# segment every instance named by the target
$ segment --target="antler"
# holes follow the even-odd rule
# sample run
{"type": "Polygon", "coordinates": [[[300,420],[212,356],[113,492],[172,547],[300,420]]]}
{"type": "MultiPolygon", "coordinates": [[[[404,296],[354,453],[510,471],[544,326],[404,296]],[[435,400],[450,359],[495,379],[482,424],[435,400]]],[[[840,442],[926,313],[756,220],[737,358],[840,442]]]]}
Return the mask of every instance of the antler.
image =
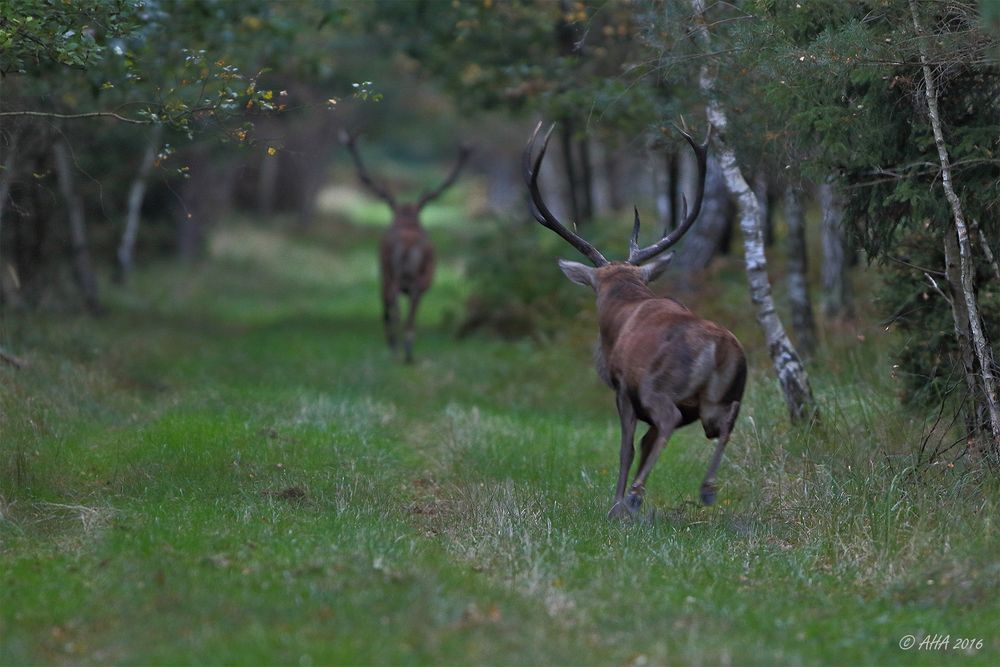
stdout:
{"type": "Polygon", "coordinates": [[[439,187],[431,191],[426,191],[422,194],[417,203],[418,208],[422,208],[428,203],[439,196],[454,183],[471,152],[471,147],[464,144],[460,146],[456,162],[449,175],[439,187]]]}
{"type": "Polygon", "coordinates": [[[395,200],[391,193],[384,187],[375,182],[366,170],[359,152],[356,146],[356,137],[342,129],[340,132],[340,137],[341,143],[347,147],[353,159],[359,178],[364,185],[374,194],[385,201],[391,208],[395,208],[396,204],[395,200]]]}
{"type": "Polygon", "coordinates": [[[650,246],[640,249],[638,245],[638,239],[640,224],[639,214],[636,208],[633,230],[629,246],[629,255],[627,260],[629,264],[638,265],[661,253],[678,242],[693,224],[699,215],[702,204],[705,184],[707,165],[707,148],[712,130],[710,123],[703,144],[696,144],[692,136],[678,126],[674,125],[694,150],[698,167],[698,180],[696,190],[696,196],[692,210],[688,215],[686,198],[682,197],[682,215],[685,221],[671,233],[665,234],[661,240],[650,246]]]}
{"type": "Polygon", "coordinates": [[[522,164],[525,180],[528,186],[531,197],[531,207],[532,213],[538,222],[556,233],[591,261],[597,267],[609,264],[608,260],[591,244],[568,229],[558,221],[545,204],[539,190],[538,179],[541,164],[545,154],[550,137],[555,127],[554,123],[546,133],[540,152],[532,165],[531,158],[536,137],[543,123],[539,122],[525,148],[522,159],[522,164]]]}

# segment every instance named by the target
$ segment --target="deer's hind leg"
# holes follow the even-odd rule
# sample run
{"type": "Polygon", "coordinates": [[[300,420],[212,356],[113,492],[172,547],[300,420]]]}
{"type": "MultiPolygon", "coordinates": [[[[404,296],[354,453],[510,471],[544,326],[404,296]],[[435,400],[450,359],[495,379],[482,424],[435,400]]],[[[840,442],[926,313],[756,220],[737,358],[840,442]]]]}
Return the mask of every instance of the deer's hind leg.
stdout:
{"type": "Polygon", "coordinates": [[[383,289],[383,319],[384,329],[388,346],[394,352],[398,349],[398,344],[399,311],[398,302],[398,290],[391,287],[387,287],[383,289]]]}
{"type": "Polygon", "coordinates": [[[717,444],[711,461],[700,489],[700,496],[704,505],[711,505],[715,502],[717,490],[716,479],[716,472],[736,421],[740,406],[740,401],[735,401],[729,405],[727,410],[719,420],[718,426],[710,422],[703,422],[707,434],[716,428],[718,429],[717,444]]]}
{"type": "Polygon", "coordinates": [[[643,404],[654,406],[646,409],[652,427],[643,439],[643,447],[642,460],[633,482],[625,504],[634,512],[641,506],[646,481],[659,456],[672,433],[682,421],[682,414],[673,402],[660,396],[653,396],[651,401],[643,404]]]}
{"type": "Polygon", "coordinates": [[[619,476],[616,487],[613,505],[607,517],[614,518],[626,516],[630,510],[624,503],[624,494],[628,476],[631,469],[634,457],[634,437],[636,425],[636,414],[630,398],[623,391],[619,391],[616,398],[621,427],[620,464],[619,476]]]}

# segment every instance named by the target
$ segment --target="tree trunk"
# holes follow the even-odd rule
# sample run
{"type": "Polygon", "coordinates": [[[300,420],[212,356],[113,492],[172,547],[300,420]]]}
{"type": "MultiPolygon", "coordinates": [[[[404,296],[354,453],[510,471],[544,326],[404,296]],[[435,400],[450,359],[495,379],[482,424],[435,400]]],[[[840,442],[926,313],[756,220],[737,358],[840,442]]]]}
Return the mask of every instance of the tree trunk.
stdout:
{"type": "Polygon", "coordinates": [[[275,211],[275,200],[281,160],[278,156],[265,156],[261,160],[257,178],[258,185],[257,189],[256,206],[258,214],[269,217],[275,211]]]}
{"type": "Polygon", "coordinates": [[[573,156],[572,146],[573,124],[571,120],[565,119],[561,126],[561,141],[565,174],[572,221],[576,224],[582,222],[580,216],[581,212],[577,187],[577,178],[573,156]]]}
{"type": "Polygon", "coordinates": [[[488,172],[485,179],[487,208],[496,216],[505,215],[510,211],[521,204],[524,193],[524,186],[518,163],[512,156],[504,155],[504,159],[488,160],[482,166],[488,172]]]}
{"type": "MultiPolygon", "coordinates": [[[[6,150],[6,155],[2,161],[2,167],[0,167],[0,232],[2,232],[2,220],[13,182],[16,165],[17,149],[20,137],[20,133],[14,133],[11,138],[10,143],[6,150]]],[[[2,234],[0,234],[0,240],[2,240],[2,234]]]]}
{"type": "Polygon", "coordinates": [[[678,155],[676,151],[664,153],[660,169],[654,167],[654,172],[657,176],[656,184],[656,198],[657,212],[661,227],[666,233],[676,228],[678,215],[677,211],[680,194],[680,172],[678,155]]]}
{"type": "Polygon", "coordinates": [[[983,330],[974,284],[973,263],[969,234],[960,200],[954,190],[949,156],[942,129],[936,87],[928,61],[927,50],[915,0],[910,0],[909,4],[915,30],[919,38],[918,44],[925,85],[925,95],[941,168],[941,178],[946,197],[951,207],[958,241],[962,294],[968,313],[969,328],[981,375],[984,396],[989,416],[990,430],[993,438],[992,449],[994,453],[1000,451],[1000,406],[991,348],[983,330]]]}
{"type": "Polygon", "coordinates": [[[660,228],[664,230],[671,230],[673,223],[671,192],[670,188],[669,159],[669,153],[667,159],[658,165],[654,161],[651,169],[657,215],[660,228]]]}
{"type": "Polygon", "coordinates": [[[679,280],[682,284],[682,289],[690,286],[683,284],[690,273],[700,271],[708,267],[722,245],[732,214],[732,203],[720,163],[713,154],[709,154],[707,161],[705,188],[702,207],[698,223],[685,235],[682,253],[678,253],[674,260],[678,268],[682,269],[679,280]]]}
{"type": "Polygon", "coordinates": [[[949,302],[952,310],[954,330],[959,350],[959,358],[962,365],[969,399],[966,403],[965,420],[967,433],[978,440],[981,434],[984,421],[980,381],[976,371],[976,359],[969,327],[968,311],[962,294],[961,263],[957,237],[947,232],[944,236],[945,278],[947,283],[949,302]]]}
{"type": "Polygon", "coordinates": [[[808,287],[808,256],[806,238],[805,219],[801,187],[789,183],[785,191],[785,216],[787,227],[787,281],[792,327],[798,346],[804,357],[809,358],[814,354],[816,347],[816,329],[808,287]]]}
{"type": "Polygon", "coordinates": [[[74,277],[88,310],[93,314],[99,314],[103,311],[99,298],[97,281],[89,251],[83,202],[76,190],[72,165],[68,148],[61,138],[52,147],[60,190],[66,205],[70,231],[71,254],[74,277]]]}
{"type": "Polygon", "coordinates": [[[758,202],[760,209],[759,215],[764,238],[765,247],[771,247],[774,243],[774,219],[775,201],[769,181],[763,172],[758,172],[753,179],[753,190],[758,202]]]}
{"type": "Polygon", "coordinates": [[[821,237],[823,260],[821,269],[822,299],[823,314],[827,318],[851,317],[853,313],[853,303],[848,275],[848,266],[843,225],[843,203],[840,194],[832,183],[827,182],[819,187],[820,206],[822,210],[821,237]]]}
{"type": "Polygon", "coordinates": [[[1000,284],[1000,266],[985,234],[980,227],[976,219],[970,219],[970,229],[977,238],[985,258],[990,265],[996,279],[1000,284]]]}
{"type": "Polygon", "coordinates": [[[298,218],[298,223],[301,229],[309,229],[313,226],[320,192],[326,180],[327,169],[325,164],[321,159],[317,159],[315,167],[306,174],[299,193],[298,218]]]}
{"type": "MultiPolygon", "coordinates": [[[[737,202],[744,243],[746,270],[752,302],[757,306],[757,318],[764,334],[768,350],[793,423],[814,417],[818,414],[807,374],[798,353],[786,333],[775,308],[767,268],[759,204],[755,195],[741,172],[735,152],[727,140],[728,119],[715,91],[715,81],[705,63],[701,68],[699,79],[700,88],[708,101],[708,118],[716,131],[713,137],[728,188],[737,202]]],[[[710,38],[704,15],[704,0],[691,0],[695,15],[696,30],[705,52],[710,51],[710,38]]]]}
{"type": "Polygon", "coordinates": [[[670,207],[669,216],[669,228],[671,231],[677,228],[679,213],[678,213],[682,187],[681,182],[681,162],[679,153],[675,151],[667,155],[668,182],[670,207]]]}
{"type": "Polygon", "coordinates": [[[118,262],[114,276],[117,283],[126,283],[134,267],[134,255],[141,217],[141,212],[150,173],[154,164],[159,147],[162,134],[162,126],[157,124],[152,127],[148,141],[137,172],[131,184],[128,196],[126,220],[124,228],[117,251],[117,258],[118,262]]]}
{"type": "Polygon", "coordinates": [[[17,149],[21,133],[15,132],[12,136],[0,169],[0,306],[4,305],[7,300],[4,277],[5,265],[3,258],[3,218],[7,202],[10,196],[10,191],[13,183],[16,167],[17,149]]]}
{"type": "Polygon", "coordinates": [[[592,162],[589,143],[586,137],[582,137],[577,143],[579,156],[581,165],[581,173],[580,192],[582,196],[581,207],[581,214],[584,220],[589,221],[593,220],[594,215],[592,162]]]}
{"type": "Polygon", "coordinates": [[[607,198],[610,211],[615,212],[622,210],[624,204],[619,180],[620,172],[620,159],[617,153],[608,146],[605,146],[604,155],[604,162],[607,184],[607,198]]]}

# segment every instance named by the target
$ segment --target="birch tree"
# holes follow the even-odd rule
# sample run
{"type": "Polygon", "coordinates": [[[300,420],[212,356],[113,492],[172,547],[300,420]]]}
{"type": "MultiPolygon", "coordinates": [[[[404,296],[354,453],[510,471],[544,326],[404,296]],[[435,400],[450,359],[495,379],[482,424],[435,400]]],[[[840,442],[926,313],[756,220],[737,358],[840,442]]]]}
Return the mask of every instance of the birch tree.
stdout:
{"type": "MultiPolygon", "coordinates": [[[[763,332],[771,360],[793,421],[801,421],[815,416],[816,407],[808,377],[800,356],[787,334],[776,310],[767,268],[759,204],[755,194],[742,173],[735,150],[728,140],[728,116],[715,88],[715,81],[708,64],[704,63],[700,68],[699,87],[708,103],[708,118],[715,130],[713,142],[720,161],[728,189],[737,202],[741,231],[743,236],[746,270],[751,299],[757,309],[756,315],[763,332]]],[[[694,15],[696,36],[706,54],[711,50],[711,39],[704,16],[705,8],[703,0],[691,0],[694,15]]]]}
{"type": "Polygon", "coordinates": [[[997,382],[991,348],[983,330],[973,279],[973,260],[968,226],[965,219],[961,201],[954,189],[951,162],[943,132],[935,83],[929,62],[928,51],[916,1],[908,0],[914,28],[918,36],[919,57],[925,86],[924,90],[929,118],[933,133],[941,170],[941,182],[952,213],[959,254],[961,297],[964,301],[975,358],[981,375],[981,382],[989,417],[990,430],[994,441],[994,448],[1000,447],[1000,405],[998,401],[997,382]]]}
{"type": "Polygon", "coordinates": [[[150,173],[160,147],[160,142],[162,135],[162,125],[157,124],[152,127],[137,172],[130,185],[127,202],[125,223],[117,251],[117,264],[115,276],[118,282],[126,282],[133,270],[135,249],[138,236],[142,207],[150,173]]]}

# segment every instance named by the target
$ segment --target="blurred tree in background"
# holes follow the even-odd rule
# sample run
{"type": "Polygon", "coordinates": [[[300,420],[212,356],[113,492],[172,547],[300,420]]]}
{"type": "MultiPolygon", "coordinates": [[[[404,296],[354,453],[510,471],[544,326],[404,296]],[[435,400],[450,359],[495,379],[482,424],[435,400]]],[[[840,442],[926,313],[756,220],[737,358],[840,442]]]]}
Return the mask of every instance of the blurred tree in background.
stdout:
{"type": "MultiPolygon", "coordinates": [[[[696,82],[707,65],[730,119],[726,137],[757,196],[765,238],[786,240],[767,249],[781,271],[788,266],[788,288],[774,281],[779,309],[793,307],[793,340],[808,344],[814,320],[820,356],[827,330],[850,312],[848,266],[859,251],[879,272],[878,304],[888,327],[902,331],[897,359],[903,401],[919,406],[945,401],[962,408],[966,430],[982,445],[991,438],[988,371],[994,367],[975,345],[971,297],[991,354],[1000,325],[998,130],[1000,126],[997,4],[945,1],[905,0],[754,0],[709,4],[706,19],[713,46],[707,54],[694,38],[691,2],[683,0],[408,2],[125,1],[0,0],[0,295],[5,307],[41,302],[74,279],[90,308],[99,311],[102,268],[114,266],[123,280],[140,258],[172,251],[190,259],[201,255],[207,227],[234,206],[307,229],[314,222],[319,191],[330,181],[339,127],[368,132],[373,161],[405,190],[434,180],[434,158],[449,156],[462,138],[481,145],[472,167],[484,176],[485,201],[495,220],[475,223],[466,264],[472,293],[463,332],[484,328],[510,336],[554,333],[581,301],[542,290],[537,271],[560,253],[526,215],[519,162],[522,143],[538,117],[559,122],[557,169],[542,173],[543,187],[562,203],[557,213],[580,224],[597,245],[624,251],[632,204],[656,204],[660,224],[644,226],[649,237],[675,225],[689,172],[682,143],[663,129],[681,116],[700,129],[706,102],[696,82]],[[823,206],[823,318],[811,315],[809,242],[817,189],[823,206]],[[942,166],[930,120],[929,99],[936,99],[954,187],[969,225],[964,246],[942,187],[942,166]],[[778,226],[781,192],[806,223],[778,226]],[[926,59],[937,94],[930,96],[920,58],[926,59]]],[[[681,248],[675,282],[697,284],[714,257],[729,249],[734,207],[715,165],[701,221],[681,248]]]]}
{"type": "MultiPolygon", "coordinates": [[[[951,396],[964,407],[967,431],[983,448],[1000,436],[990,424],[990,374],[995,362],[977,357],[970,330],[976,316],[963,306],[968,296],[977,304],[984,332],[1000,332],[1000,281],[991,262],[991,243],[1000,233],[995,209],[1000,198],[1000,162],[996,157],[1000,133],[1000,91],[996,33],[988,30],[990,9],[980,15],[977,4],[953,1],[911,3],[907,0],[868,2],[759,0],[711,8],[708,18],[715,41],[710,63],[717,78],[717,89],[734,113],[729,137],[753,169],[771,147],[778,146],[783,168],[820,183],[831,182],[844,195],[847,208],[844,223],[854,245],[881,267],[885,281],[879,296],[887,317],[886,324],[908,333],[898,353],[898,374],[904,378],[904,401],[933,404],[951,396]],[[955,188],[971,227],[972,290],[963,288],[956,228],[941,184],[942,170],[928,114],[927,87],[921,64],[921,47],[929,44],[929,67],[936,88],[955,188]],[[931,39],[917,33],[912,8],[931,39]]],[[[689,33],[685,21],[660,23],[665,66],[681,81],[692,80],[689,33]]],[[[687,3],[666,3],[682,15],[687,3]]]]}
{"type": "MultiPolygon", "coordinates": [[[[92,311],[100,308],[90,249],[115,247],[120,278],[131,271],[141,209],[160,219],[170,209],[179,209],[176,242],[185,256],[197,254],[203,227],[227,205],[232,186],[226,164],[248,150],[262,159],[274,156],[283,146],[257,130],[255,122],[294,104],[305,107],[314,101],[265,84],[298,76],[323,56],[321,41],[309,38],[335,24],[337,13],[328,4],[284,5],[252,0],[240,4],[207,0],[180,2],[101,0],[67,3],[56,0],[5,0],[0,8],[0,82],[0,149],[4,152],[0,188],[5,194],[0,215],[0,266],[4,266],[3,299],[34,300],[60,280],[66,248],[72,255],[75,279],[92,311]],[[148,198],[145,194],[154,167],[158,180],[148,198]],[[57,221],[65,215],[72,222],[65,228],[57,221]],[[200,179],[188,179],[193,168],[200,179]],[[203,193],[185,192],[200,187],[203,193]]],[[[313,86],[336,85],[329,77],[312,81],[313,86]]]]}

